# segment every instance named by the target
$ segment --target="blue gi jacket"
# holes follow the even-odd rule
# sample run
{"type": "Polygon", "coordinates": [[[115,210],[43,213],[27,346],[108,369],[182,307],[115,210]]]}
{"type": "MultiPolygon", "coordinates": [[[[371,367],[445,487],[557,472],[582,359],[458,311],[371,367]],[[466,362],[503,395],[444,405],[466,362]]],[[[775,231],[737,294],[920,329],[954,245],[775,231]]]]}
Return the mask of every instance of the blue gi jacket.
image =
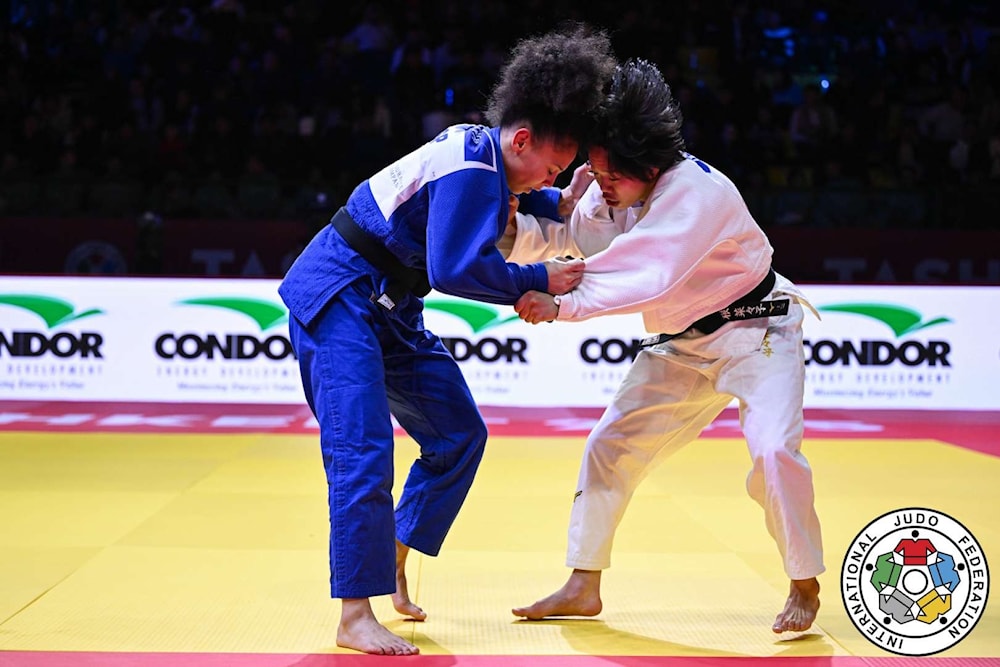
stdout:
{"type": "MultiPolygon", "coordinates": [[[[465,124],[448,127],[434,139],[391,164],[357,186],[346,203],[346,209],[361,228],[382,242],[405,266],[426,270],[431,287],[443,293],[480,301],[511,305],[527,290],[547,290],[547,273],[541,262],[523,266],[506,262],[495,246],[507,225],[509,192],[502,163],[499,128],[465,124]]],[[[313,238],[288,271],[278,290],[293,316],[307,326],[336,294],[360,275],[378,275],[377,271],[351,248],[331,225],[326,226],[313,238]]],[[[559,189],[549,188],[523,197],[524,206],[545,217],[558,218],[559,189]]]]}

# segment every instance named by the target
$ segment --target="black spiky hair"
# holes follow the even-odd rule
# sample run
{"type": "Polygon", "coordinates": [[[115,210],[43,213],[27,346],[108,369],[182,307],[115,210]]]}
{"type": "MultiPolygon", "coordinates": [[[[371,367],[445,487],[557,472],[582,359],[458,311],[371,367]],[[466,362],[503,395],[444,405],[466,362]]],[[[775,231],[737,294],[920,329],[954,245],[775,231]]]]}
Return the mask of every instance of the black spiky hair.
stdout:
{"type": "Polygon", "coordinates": [[[655,64],[643,59],[631,59],[617,67],[613,75],[609,93],[598,112],[597,121],[586,144],[600,146],[607,151],[610,166],[616,171],[643,180],[649,180],[658,170],[662,172],[681,161],[685,145],[681,132],[683,120],[681,110],[662,74],[655,64]]]}

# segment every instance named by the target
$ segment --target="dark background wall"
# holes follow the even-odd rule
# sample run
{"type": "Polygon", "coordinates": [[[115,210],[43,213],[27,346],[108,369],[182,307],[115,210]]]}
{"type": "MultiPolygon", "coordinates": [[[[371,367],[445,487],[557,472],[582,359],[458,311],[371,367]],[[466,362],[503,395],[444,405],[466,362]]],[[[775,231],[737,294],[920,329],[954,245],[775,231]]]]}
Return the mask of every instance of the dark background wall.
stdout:
{"type": "Polygon", "coordinates": [[[769,2],[706,0],[678,3],[637,0],[623,7],[607,3],[541,2],[388,0],[345,5],[311,1],[65,2],[9,1],[0,8],[0,272],[207,273],[278,276],[293,255],[361,179],[456,121],[477,121],[497,71],[518,37],[547,30],[566,18],[582,19],[609,30],[619,58],[642,57],[660,64],[684,110],[688,149],[732,176],[777,248],[776,264],[798,280],[1000,283],[1000,224],[1000,6],[992,2],[769,2]]]}

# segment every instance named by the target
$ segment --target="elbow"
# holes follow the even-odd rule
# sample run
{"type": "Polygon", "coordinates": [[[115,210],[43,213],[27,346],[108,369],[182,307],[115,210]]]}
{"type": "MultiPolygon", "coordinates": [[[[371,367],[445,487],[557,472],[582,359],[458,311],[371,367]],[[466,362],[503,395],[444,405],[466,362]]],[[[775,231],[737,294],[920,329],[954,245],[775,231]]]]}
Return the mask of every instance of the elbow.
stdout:
{"type": "Polygon", "coordinates": [[[431,286],[434,290],[444,293],[454,294],[458,292],[460,287],[460,272],[453,270],[449,270],[446,266],[433,271],[428,271],[428,279],[431,286]]]}

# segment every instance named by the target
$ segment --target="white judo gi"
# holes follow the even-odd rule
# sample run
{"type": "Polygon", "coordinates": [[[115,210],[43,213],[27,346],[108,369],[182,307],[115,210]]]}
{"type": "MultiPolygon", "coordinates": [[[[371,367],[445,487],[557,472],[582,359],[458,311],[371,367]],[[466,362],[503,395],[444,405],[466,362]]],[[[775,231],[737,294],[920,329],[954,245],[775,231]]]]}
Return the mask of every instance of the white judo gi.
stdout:
{"type": "Polygon", "coordinates": [[[786,315],[731,321],[709,335],[689,328],[696,320],[727,307],[757,287],[770,271],[772,249],[766,236],[753,219],[736,187],[723,174],[692,156],[661,174],[648,200],[630,209],[609,209],[596,182],[591,184],[567,225],[518,213],[516,238],[508,261],[523,263],[558,255],[586,256],[586,271],[581,285],[561,298],[558,321],[578,321],[609,314],[642,313],[647,332],[680,334],[670,340],[641,350],[587,441],[571,516],[566,564],[573,569],[598,570],[610,567],[614,533],[638,484],[659,462],[695,439],[735,397],[752,464],[746,480],[747,493],[763,508],[766,527],[775,541],[790,579],[810,579],[824,571],[821,529],[815,509],[811,468],[800,450],[803,428],[804,357],[802,342],[803,305],[812,309],[799,290],[779,274],[767,299],[790,299],[786,315]]]}

